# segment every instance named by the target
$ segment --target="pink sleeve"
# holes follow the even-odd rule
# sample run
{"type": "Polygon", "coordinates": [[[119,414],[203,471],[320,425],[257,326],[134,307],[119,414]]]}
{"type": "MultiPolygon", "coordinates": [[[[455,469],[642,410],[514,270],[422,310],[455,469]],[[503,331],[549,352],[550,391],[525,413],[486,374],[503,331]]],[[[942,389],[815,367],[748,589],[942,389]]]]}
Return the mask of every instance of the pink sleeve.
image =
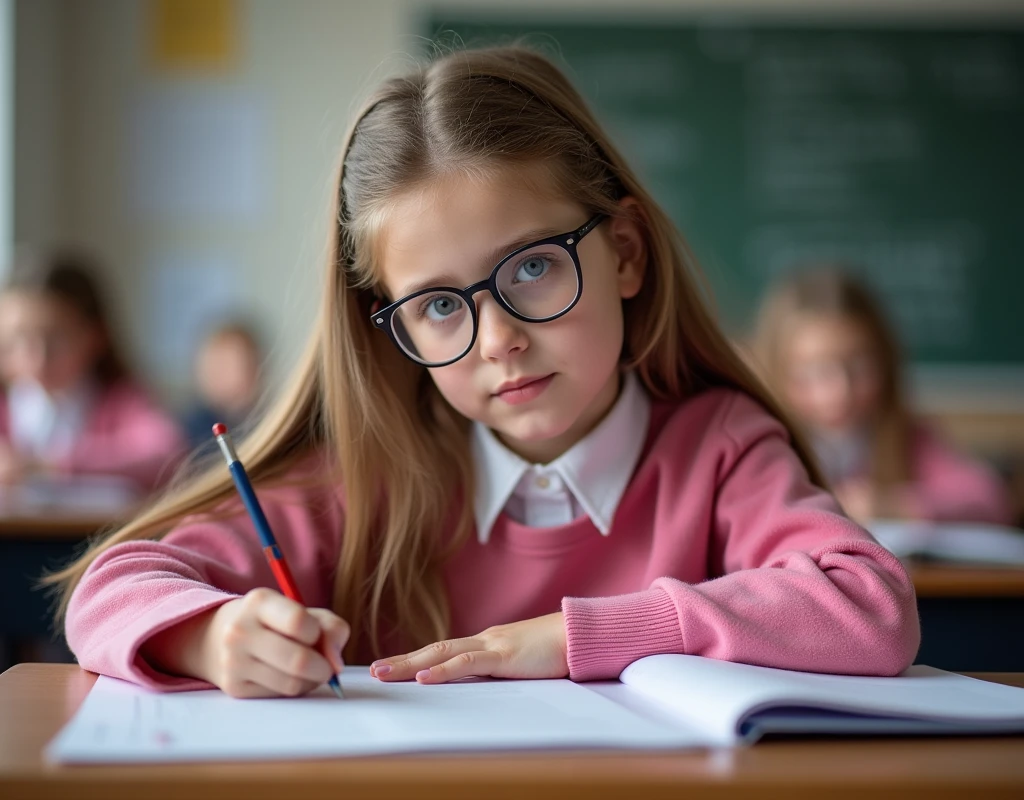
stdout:
{"type": "MultiPolygon", "coordinates": [[[[210,688],[201,681],[159,673],[138,654],[141,646],[151,636],[197,614],[220,605],[258,587],[277,588],[252,525],[239,507],[230,509],[235,514],[226,519],[190,518],[159,541],[140,540],[114,545],[94,560],[71,596],[66,619],[66,637],[82,668],[159,689],[170,690],[210,688]]],[[[339,505],[332,492],[311,498],[311,493],[285,489],[259,492],[260,499],[279,544],[285,553],[307,606],[329,608],[342,524],[339,505]]]]}
{"type": "Polygon", "coordinates": [[[723,576],[694,585],[669,577],[659,578],[648,590],[618,597],[563,600],[569,644],[571,677],[576,680],[611,678],[638,658],[659,653],[682,653],[765,666],[806,671],[894,676],[911,664],[921,639],[913,586],[899,561],[843,515],[833,497],[811,483],[782,426],[746,399],[740,399],[741,413],[730,413],[723,424],[735,447],[724,461],[718,484],[711,525],[711,570],[723,576]]]}
{"type": "Polygon", "coordinates": [[[906,513],[914,518],[937,521],[965,521],[1009,524],[1012,520],[1009,498],[998,476],[981,463],[972,460],[958,453],[937,436],[924,429],[920,429],[915,433],[913,449],[914,481],[900,490],[899,496],[906,513]]]}
{"type": "Polygon", "coordinates": [[[154,489],[169,479],[185,451],[186,443],[177,423],[158,407],[139,389],[129,386],[118,386],[110,389],[90,423],[76,442],[72,452],[58,467],[64,471],[74,474],[100,473],[122,476],[133,480],[146,490],[154,489]]]}

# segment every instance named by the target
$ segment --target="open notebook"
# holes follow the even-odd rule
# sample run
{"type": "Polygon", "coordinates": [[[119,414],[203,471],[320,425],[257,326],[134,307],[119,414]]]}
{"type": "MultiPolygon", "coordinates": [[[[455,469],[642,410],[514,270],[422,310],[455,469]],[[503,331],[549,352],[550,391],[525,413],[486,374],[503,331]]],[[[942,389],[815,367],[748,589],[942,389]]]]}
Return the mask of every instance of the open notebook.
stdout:
{"type": "Polygon", "coordinates": [[[682,655],[646,657],[627,668],[616,682],[578,684],[565,680],[521,681],[475,680],[431,687],[412,683],[384,684],[370,677],[366,668],[348,668],[342,677],[346,700],[338,700],[325,688],[299,699],[235,700],[216,690],[162,695],[102,676],[76,715],[46,749],[50,760],[73,763],[291,759],[434,751],[528,750],[570,748],[674,749],[751,743],[767,733],[908,734],[1024,733],[1024,690],[976,680],[919,665],[897,678],[867,678],[790,672],[682,655]]]}
{"type": "Polygon", "coordinates": [[[941,561],[967,565],[1024,566],[1024,531],[1009,527],[982,523],[941,523],[918,521],[877,520],[867,524],[868,529],[882,545],[899,557],[941,561]]]}

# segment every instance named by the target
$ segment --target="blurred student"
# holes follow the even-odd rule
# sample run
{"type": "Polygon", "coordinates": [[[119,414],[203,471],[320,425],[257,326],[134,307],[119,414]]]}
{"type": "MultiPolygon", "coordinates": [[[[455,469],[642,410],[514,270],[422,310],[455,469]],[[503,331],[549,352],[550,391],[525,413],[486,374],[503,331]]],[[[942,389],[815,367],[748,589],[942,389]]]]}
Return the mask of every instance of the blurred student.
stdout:
{"type": "Polygon", "coordinates": [[[873,295],[861,284],[838,269],[821,268],[794,274],[778,284],[766,297],[759,317],[754,346],[769,383],[809,432],[820,463],[844,509],[855,519],[900,518],[951,521],[1009,522],[1010,512],[1005,490],[997,476],[983,465],[955,451],[928,428],[912,418],[904,399],[900,358],[895,336],[873,295]]]}
{"type": "Polygon", "coordinates": [[[194,368],[194,378],[198,397],[195,405],[186,416],[184,421],[186,432],[193,448],[212,444],[211,429],[216,422],[223,422],[231,428],[237,428],[245,422],[255,407],[260,395],[262,382],[261,370],[262,354],[255,331],[247,324],[235,322],[217,327],[203,341],[197,351],[194,368]]]}
{"type": "Polygon", "coordinates": [[[140,490],[150,490],[169,477],[173,463],[183,453],[184,439],[176,423],[150,401],[128,371],[111,334],[105,308],[89,262],[71,253],[25,258],[16,262],[5,285],[0,290],[0,371],[6,388],[0,394],[0,483],[17,483],[36,474],[115,476],[128,480],[140,490]]]}

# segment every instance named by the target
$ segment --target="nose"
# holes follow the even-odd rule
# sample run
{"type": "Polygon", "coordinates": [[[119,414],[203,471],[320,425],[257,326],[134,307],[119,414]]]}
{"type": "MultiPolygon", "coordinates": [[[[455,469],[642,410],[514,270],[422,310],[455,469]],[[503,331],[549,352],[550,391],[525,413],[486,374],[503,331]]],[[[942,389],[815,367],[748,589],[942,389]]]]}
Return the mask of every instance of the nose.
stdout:
{"type": "Polygon", "coordinates": [[[477,343],[482,358],[489,360],[499,360],[507,357],[513,353],[524,351],[529,345],[529,340],[525,330],[525,324],[510,315],[489,294],[479,295],[478,306],[478,322],[477,343]]]}

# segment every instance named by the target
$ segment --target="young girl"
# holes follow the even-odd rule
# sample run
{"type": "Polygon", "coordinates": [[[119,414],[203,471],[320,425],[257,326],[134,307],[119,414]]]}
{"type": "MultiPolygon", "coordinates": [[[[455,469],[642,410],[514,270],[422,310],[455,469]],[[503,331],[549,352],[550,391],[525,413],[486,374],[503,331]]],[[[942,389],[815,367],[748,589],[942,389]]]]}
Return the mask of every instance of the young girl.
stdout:
{"type": "Polygon", "coordinates": [[[170,475],[169,460],[180,455],[184,442],[173,420],[151,403],[129,375],[111,337],[102,301],[87,264],[73,255],[65,254],[43,259],[25,257],[13,265],[11,276],[0,293],[0,366],[6,390],[0,394],[0,483],[14,483],[40,472],[79,475],[110,475],[128,479],[140,489],[148,490],[170,475]]]}
{"type": "Polygon", "coordinates": [[[761,312],[755,342],[770,383],[809,430],[819,460],[845,509],[858,521],[879,517],[1007,522],[1010,516],[1009,503],[999,479],[982,465],[959,455],[923,426],[912,421],[904,402],[898,350],[893,334],[877,302],[860,283],[837,269],[821,268],[794,274],[768,294],[761,312]]]}
{"type": "Polygon", "coordinates": [[[66,636],[83,667],[166,690],[217,686],[236,696],[293,695],[308,691],[348,661],[367,663],[379,680],[437,683],[472,675],[528,678],[611,679],[635,659],[655,653],[684,653],[794,669],[893,676],[911,663],[920,640],[913,588],[899,562],[843,515],[772,401],[734,354],[704,305],[689,252],[663,212],[643,189],[562,74],[546,60],[522,48],[499,48],[455,53],[383,85],[360,112],[343,150],[321,319],[290,390],[241,449],[310,610],[278,595],[257,539],[223,468],[204,475],[164,500],[57,576],[68,591],[66,636]]]}

